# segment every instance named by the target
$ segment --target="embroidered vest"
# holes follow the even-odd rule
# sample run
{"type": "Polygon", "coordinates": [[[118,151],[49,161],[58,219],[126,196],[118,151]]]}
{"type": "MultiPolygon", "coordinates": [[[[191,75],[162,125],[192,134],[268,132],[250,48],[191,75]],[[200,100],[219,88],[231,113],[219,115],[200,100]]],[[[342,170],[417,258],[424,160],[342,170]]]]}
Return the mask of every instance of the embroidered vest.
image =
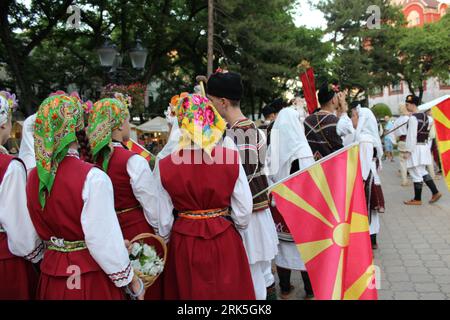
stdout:
{"type": "Polygon", "coordinates": [[[424,113],[416,113],[412,115],[417,118],[418,123],[417,134],[417,143],[424,143],[428,141],[430,131],[429,128],[429,120],[428,116],[424,113]]]}

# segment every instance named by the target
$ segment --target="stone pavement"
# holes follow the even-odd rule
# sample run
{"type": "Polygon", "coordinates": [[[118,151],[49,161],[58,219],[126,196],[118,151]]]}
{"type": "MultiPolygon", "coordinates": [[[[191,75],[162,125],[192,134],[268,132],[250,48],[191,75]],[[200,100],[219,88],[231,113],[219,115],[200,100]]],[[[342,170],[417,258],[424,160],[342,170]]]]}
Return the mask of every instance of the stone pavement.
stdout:
{"type": "MultiPolygon", "coordinates": [[[[379,292],[379,300],[424,300],[428,299],[437,300],[450,299],[450,195],[442,178],[436,181],[439,189],[444,196],[437,204],[429,205],[428,201],[431,196],[429,189],[424,185],[423,198],[424,205],[420,207],[408,207],[403,205],[403,201],[413,198],[413,187],[401,187],[398,172],[398,157],[395,163],[382,162],[384,167],[381,176],[386,204],[386,212],[381,215],[381,229],[378,238],[379,249],[374,252],[375,264],[380,267],[381,275],[381,288],[379,292]]],[[[304,295],[303,285],[299,271],[292,273],[292,284],[297,288],[291,299],[303,299],[304,295]]]]}

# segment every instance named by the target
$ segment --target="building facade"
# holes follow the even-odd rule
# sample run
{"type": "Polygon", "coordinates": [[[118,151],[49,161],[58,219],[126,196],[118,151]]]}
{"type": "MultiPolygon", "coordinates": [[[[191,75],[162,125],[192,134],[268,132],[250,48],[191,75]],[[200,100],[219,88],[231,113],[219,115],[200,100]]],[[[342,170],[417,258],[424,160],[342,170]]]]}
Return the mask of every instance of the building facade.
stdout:
{"type": "MultiPolygon", "coordinates": [[[[440,18],[447,13],[449,5],[441,1],[433,0],[392,0],[393,4],[401,6],[409,27],[419,27],[425,24],[439,21],[440,18]]],[[[371,107],[379,103],[387,104],[391,109],[394,114],[398,114],[399,105],[405,101],[406,96],[410,94],[407,83],[401,82],[381,89],[372,96],[369,97],[369,106],[371,107]]],[[[435,78],[428,79],[424,84],[424,90],[423,101],[430,101],[443,95],[450,94],[450,74],[447,81],[441,81],[435,78]]]]}

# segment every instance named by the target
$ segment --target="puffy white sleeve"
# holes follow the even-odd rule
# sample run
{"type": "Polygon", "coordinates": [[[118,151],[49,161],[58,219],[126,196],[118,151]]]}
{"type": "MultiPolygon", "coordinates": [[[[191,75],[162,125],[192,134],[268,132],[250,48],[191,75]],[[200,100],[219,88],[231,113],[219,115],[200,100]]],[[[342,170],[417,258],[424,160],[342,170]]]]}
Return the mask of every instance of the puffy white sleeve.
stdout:
{"type": "Polygon", "coordinates": [[[44,246],[35,229],[30,217],[27,206],[26,185],[26,172],[24,167],[18,160],[13,160],[8,167],[0,187],[0,224],[7,233],[8,243],[8,247],[11,253],[17,256],[23,257],[31,262],[36,263],[42,258],[44,250],[44,246]]]}
{"type": "Polygon", "coordinates": [[[239,176],[236,182],[231,199],[231,216],[235,225],[239,229],[246,229],[250,221],[251,216],[253,209],[253,200],[251,191],[244,168],[240,163],[239,165],[239,176]]]}
{"type": "Polygon", "coordinates": [[[416,117],[412,116],[409,119],[407,136],[406,143],[406,149],[408,152],[412,152],[415,148],[417,143],[417,138],[418,122],[416,117]]]}
{"type": "Polygon", "coordinates": [[[173,211],[174,207],[170,196],[163,186],[161,180],[159,170],[155,170],[154,175],[153,193],[157,196],[152,198],[150,204],[150,210],[157,213],[157,226],[153,228],[157,234],[163,238],[166,242],[169,240],[171,231],[174,221],[173,211]]]}
{"type": "Polygon", "coordinates": [[[130,177],[130,181],[134,195],[139,202],[143,209],[146,220],[153,228],[157,228],[158,224],[158,217],[156,211],[151,210],[150,205],[153,200],[158,195],[154,193],[154,180],[152,172],[146,159],[138,155],[134,155],[128,160],[127,167],[127,171],[130,177]]]}
{"type": "Polygon", "coordinates": [[[337,129],[337,134],[342,137],[345,136],[356,133],[355,132],[355,128],[354,130],[353,124],[350,118],[345,114],[341,116],[337,124],[336,131],[337,129]]]}
{"type": "Polygon", "coordinates": [[[23,133],[19,151],[19,157],[25,164],[29,173],[36,165],[34,146],[34,135],[33,137],[34,130],[34,126],[36,118],[36,113],[25,120],[23,126],[23,133]]]}
{"type": "Polygon", "coordinates": [[[127,249],[125,246],[122,232],[117,217],[114,206],[113,188],[111,180],[104,172],[94,167],[88,174],[84,186],[82,196],[84,205],[81,216],[81,222],[87,248],[94,259],[117,287],[123,287],[130,283],[134,275],[129,258],[127,249]]]}
{"type": "Polygon", "coordinates": [[[367,120],[367,117],[363,115],[360,115],[358,119],[358,123],[357,128],[355,134],[355,139],[356,141],[360,141],[361,137],[361,133],[363,129],[366,124],[367,120]]]}

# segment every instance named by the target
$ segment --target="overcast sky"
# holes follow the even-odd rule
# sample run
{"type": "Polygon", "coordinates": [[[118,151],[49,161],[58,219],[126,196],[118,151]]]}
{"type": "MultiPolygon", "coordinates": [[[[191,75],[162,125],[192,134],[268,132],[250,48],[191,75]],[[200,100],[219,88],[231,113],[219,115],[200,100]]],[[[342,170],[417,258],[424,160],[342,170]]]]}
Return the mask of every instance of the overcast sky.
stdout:
{"type": "Polygon", "coordinates": [[[326,28],[326,21],[322,13],[311,5],[308,3],[317,3],[317,0],[299,0],[299,5],[296,10],[296,13],[294,13],[294,20],[297,26],[305,26],[311,28],[319,28],[323,29],[326,28]]]}

